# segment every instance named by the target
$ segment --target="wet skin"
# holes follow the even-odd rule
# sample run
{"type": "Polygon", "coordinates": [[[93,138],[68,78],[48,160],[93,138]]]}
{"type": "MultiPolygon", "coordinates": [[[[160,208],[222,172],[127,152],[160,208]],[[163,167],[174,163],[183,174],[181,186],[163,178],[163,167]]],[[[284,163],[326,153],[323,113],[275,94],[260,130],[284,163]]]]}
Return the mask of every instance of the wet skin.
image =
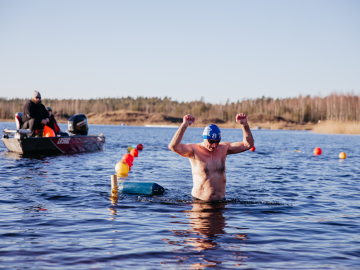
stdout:
{"type": "Polygon", "coordinates": [[[206,138],[200,144],[180,144],[187,127],[195,122],[195,117],[188,115],[184,116],[183,123],[175,134],[168,148],[180,155],[189,159],[192,168],[193,182],[192,196],[205,201],[214,201],[221,200],[225,197],[226,189],[226,168],[225,163],[227,155],[239,153],[250,149],[253,145],[253,138],[247,123],[247,119],[245,114],[238,114],[236,117],[236,121],[240,124],[243,130],[243,141],[234,143],[224,142],[210,144],[206,138]]]}

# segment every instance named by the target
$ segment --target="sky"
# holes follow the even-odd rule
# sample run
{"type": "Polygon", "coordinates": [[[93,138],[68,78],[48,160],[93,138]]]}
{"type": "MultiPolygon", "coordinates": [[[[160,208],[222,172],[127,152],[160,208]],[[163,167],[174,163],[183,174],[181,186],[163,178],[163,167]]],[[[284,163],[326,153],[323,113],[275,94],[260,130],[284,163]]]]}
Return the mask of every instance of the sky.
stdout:
{"type": "Polygon", "coordinates": [[[96,1],[70,0],[54,1],[0,0],[0,98],[30,98],[34,90],[39,90],[43,98],[76,99],[119,97],[169,97],[173,100],[188,102],[202,99],[211,103],[235,102],[242,99],[267,97],[278,98],[296,97],[300,95],[325,96],[335,92],[360,94],[360,1],[304,0],[299,1],[277,0],[236,1],[188,0],[176,1],[160,0],[96,1]]]}

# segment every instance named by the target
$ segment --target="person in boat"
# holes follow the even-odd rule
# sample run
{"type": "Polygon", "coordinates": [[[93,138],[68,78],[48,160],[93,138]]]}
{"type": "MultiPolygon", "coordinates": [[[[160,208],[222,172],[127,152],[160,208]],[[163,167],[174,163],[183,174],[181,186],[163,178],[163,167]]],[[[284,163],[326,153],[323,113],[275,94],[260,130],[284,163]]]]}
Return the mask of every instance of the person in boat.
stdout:
{"type": "Polygon", "coordinates": [[[52,128],[56,135],[57,134],[61,134],[63,133],[57,123],[53,114],[52,115],[52,111],[51,107],[46,107],[47,112],[48,110],[49,117],[49,121],[46,125],[51,128],[52,128]]]}
{"type": "Polygon", "coordinates": [[[183,118],[183,122],[175,134],[169,145],[169,149],[182,156],[189,158],[192,170],[193,180],[193,186],[191,194],[195,200],[212,201],[220,201],[225,200],[226,186],[226,175],[225,162],[227,155],[240,153],[250,149],[254,146],[254,140],[248,124],[246,114],[241,113],[236,115],[236,119],[243,131],[243,142],[221,142],[221,132],[218,126],[212,124],[205,127],[203,134],[203,142],[196,144],[180,144],[187,128],[195,122],[195,117],[186,114],[183,118]]]}
{"type": "Polygon", "coordinates": [[[39,130],[38,131],[37,135],[41,136],[43,132],[42,132],[44,125],[45,125],[50,121],[49,119],[49,115],[44,105],[42,104],[41,99],[41,95],[38,91],[34,91],[34,92],[31,99],[26,103],[23,109],[22,121],[23,123],[22,128],[25,129],[30,129],[31,131],[30,136],[33,137],[36,135],[36,130],[39,130]]]}

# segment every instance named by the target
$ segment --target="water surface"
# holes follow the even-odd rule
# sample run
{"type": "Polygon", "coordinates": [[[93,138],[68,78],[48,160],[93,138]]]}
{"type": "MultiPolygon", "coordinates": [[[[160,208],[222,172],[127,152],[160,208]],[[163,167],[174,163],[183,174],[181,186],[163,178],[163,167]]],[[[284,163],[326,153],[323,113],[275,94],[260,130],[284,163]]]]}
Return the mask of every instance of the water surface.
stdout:
{"type": "MultiPolygon", "coordinates": [[[[1,142],[0,149],[0,268],[9,269],[134,269],[248,269],[358,269],[360,264],[360,226],[359,178],[360,136],[315,134],[305,131],[283,131],[261,130],[253,131],[257,151],[228,156],[226,163],[227,177],[226,203],[208,204],[193,203],[191,198],[192,178],[189,161],[168,150],[167,146],[176,130],[172,128],[156,128],[120,126],[90,125],[90,133],[107,136],[104,151],[66,155],[40,156],[25,156],[9,153],[1,142]],[[118,202],[110,201],[110,177],[114,172],[115,165],[126,152],[128,145],[142,143],[145,149],[139,153],[126,181],[145,182],[156,182],[166,189],[165,195],[152,197],[132,195],[120,195],[118,202]],[[321,147],[323,152],[322,156],[312,156],[313,147],[321,147]],[[349,157],[345,160],[339,160],[338,155],[343,150],[349,157]]],[[[189,128],[185,135],[183,143],[196,143],[201,141],[202,128],[189,128]]],[[[242,131],[235,129],[222,129],[223,141],[242,141],[242,131]]],[[[16,127],[14,123],[0,123],[0,129],[16,127]]],[[[66,130],[66,125],[61,124],[61,128],[66,130]]]]}

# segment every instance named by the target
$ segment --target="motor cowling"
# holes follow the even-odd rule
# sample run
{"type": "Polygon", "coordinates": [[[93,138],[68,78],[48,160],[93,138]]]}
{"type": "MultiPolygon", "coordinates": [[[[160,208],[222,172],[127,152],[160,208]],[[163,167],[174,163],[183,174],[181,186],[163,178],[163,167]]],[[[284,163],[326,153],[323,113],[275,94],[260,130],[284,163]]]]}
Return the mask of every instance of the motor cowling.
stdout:
{"type": "Polygon", "coordinates": [[[87,135],[88,133],[88,124],[87,117],[83,114],[77,114],[72,116],[71,116],[68,121],[68,131],[73,134],[76,135],[87,135]]]}

